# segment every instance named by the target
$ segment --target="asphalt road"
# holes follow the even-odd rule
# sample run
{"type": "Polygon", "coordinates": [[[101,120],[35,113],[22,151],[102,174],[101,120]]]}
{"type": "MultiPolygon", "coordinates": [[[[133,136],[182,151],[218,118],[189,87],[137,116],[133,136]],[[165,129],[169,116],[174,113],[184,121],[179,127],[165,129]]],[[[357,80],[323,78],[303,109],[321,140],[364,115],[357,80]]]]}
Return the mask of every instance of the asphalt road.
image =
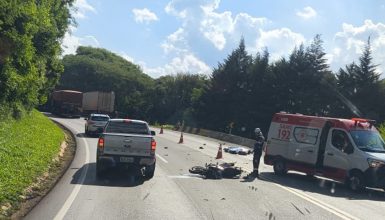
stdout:
{"type": "MultiPolygon", "coordinates": [[[[167,130],[162,135],[157,128],[157,162],[155,175],[153,179],[146,181],[139,177],[137,170],[119,171],[111,172],[104,180],[97,180],[95,176],[95,159],[97,138],[89,138],[84,135],[84,119],[69,119],[53,118],[67,127],[76,135],[77,149],[75,159],[66,173],[50,193],[27,215],[26,219],[177,219],[357,219],[383,219],[385,214],[385,196],[383,192],[378,190],[368,189],[361,193],[352,193],[340,184],[318,178],[310,178],[297,173],[290,173],[286,176],[280,177],[273,175],[272,167],[264,165],[261,160],[261,178],[253,181],[246,181],[242,179],[229,179],[213,180],[203,179],[196,175],[189,174],[188,169],[193,166],[200,165],[210,162],[216,162],[215,158],[220,141],[191,134],[184,134],[184,144],[178,144],[180,133],[167,130]]],[[[246,170],[250,171],[252,166],[251,155],[243,156],[224,153],[224,159],[219,161],[235,162],[246,170]]]]}

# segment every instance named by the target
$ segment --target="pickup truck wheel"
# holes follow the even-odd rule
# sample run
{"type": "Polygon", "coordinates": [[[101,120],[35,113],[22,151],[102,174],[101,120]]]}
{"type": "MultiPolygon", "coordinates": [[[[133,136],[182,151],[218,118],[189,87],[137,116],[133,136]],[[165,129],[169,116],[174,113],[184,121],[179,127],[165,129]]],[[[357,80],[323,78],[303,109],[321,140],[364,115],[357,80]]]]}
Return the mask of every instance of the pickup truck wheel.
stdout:
{"type": "Polygon", "coordinates": [[[360,192],[364,187],[364,180],[363,175],[359,172],[354,172],[350,174],[348,181],[348,185],[349,189],[356,192],[360,192]]]}
{"type": "Polygon", "coordinates": [[[273,168],[276,175],[283,175],[287,173],[286,165],[284,161],[281,159],[277,159],[279,160],[274,161],[273,168]]]}
{"type": "Polygon", "coordinates": [[[155,171],[155,169],[156,163],[152,164],[154,165],[146,166],[145,169],[145,177],[146,179],[150,179],[153,178],[155,171]]]}

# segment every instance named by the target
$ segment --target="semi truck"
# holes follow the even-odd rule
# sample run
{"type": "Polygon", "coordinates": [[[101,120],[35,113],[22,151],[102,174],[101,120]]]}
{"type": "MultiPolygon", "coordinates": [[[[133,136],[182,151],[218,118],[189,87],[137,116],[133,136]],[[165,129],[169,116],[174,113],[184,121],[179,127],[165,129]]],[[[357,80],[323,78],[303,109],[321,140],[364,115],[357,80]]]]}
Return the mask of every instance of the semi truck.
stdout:
{"type": "Polygon", "coordinates": [[[113,114],[114,110],[115,98],[115,93],[113,92],[106,92],[94,91],[92,92],[87,92],[83,93],[82,106],[83,114],[86,115],[93,113],[113,114]]]}
{"type": "Polygon", "coordinates": [[[53,113],[60,116],[69,117],[79,117],[81,116],[82,106],[82,92],[78,91],[68,90],[56,90],[58,91],[54,91],[51,95],[51,109],[52,113],[53,113]]]}

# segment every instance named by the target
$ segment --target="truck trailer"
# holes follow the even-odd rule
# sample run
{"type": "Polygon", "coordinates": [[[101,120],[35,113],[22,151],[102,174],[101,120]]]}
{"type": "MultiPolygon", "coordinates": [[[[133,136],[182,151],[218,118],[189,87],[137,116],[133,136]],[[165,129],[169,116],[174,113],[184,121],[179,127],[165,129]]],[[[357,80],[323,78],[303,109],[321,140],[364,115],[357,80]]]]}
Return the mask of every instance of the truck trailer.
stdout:
{"type": "Polygon", "coordinates": [[[69,117],[79,117],[81,116],[82,98],[83,93],[78,91],[68,90],[56,90],[58,91],[54,91],[51,95],[51,109],[52,113],[53,113],[60,116],[69,117]]]}
{"type": "Polygon", "coordinates": [[[114,112],[115,97],[115,93],[113,92],[106,92],[94,91],[92,92],[87,92],[83,93],[82,108],[84,116],[92,113],[96,113],[111,114],[114,112]]]}

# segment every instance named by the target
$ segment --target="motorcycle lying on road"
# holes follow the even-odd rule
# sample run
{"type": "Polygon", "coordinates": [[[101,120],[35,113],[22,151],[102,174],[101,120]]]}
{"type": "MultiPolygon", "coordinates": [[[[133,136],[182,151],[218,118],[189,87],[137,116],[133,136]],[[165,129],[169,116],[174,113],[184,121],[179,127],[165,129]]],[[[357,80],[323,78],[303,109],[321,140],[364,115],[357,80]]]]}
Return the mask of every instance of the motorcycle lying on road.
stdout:
{"type": "Polygon", "coordinates": [[[189,170],[190,173],[194,174],[198,174],[202,176],[207,179],[214,179],[231,178],[229,179],[239,178],[242,172],[243,172],[241,168],[242,167],[235,167],[235,163],[225,163],[227,162],[219,164],[217,163],[215,164],[211,163],[207,164],[206,162],[205,166],[195,166],[190,169],[189,170]]]}

